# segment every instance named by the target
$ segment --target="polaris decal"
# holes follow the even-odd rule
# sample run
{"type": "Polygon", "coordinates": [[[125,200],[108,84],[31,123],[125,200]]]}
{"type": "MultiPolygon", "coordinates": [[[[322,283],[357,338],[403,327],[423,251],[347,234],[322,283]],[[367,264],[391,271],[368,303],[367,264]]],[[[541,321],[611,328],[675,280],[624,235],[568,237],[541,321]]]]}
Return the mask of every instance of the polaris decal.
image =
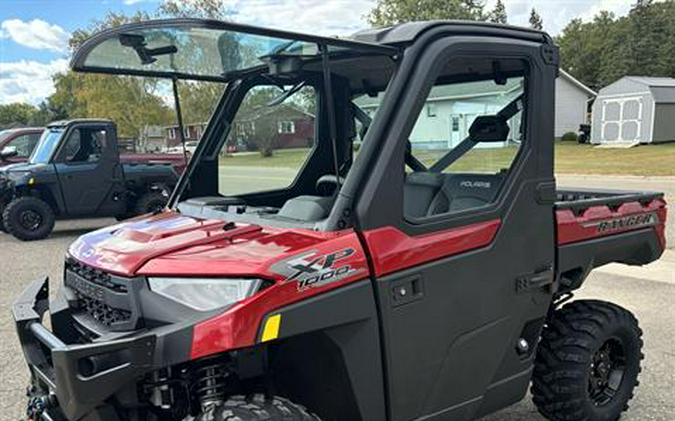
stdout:
{"type": "Polygon", "coordinates": [[[648,213],[646,214],[641,214],[593,222],[591,223],[583,224],[584,228],[596,227],[599,233],[605,233],[627,229],[651,226],[656,225],[660,222],[656,213],[648,213]]]}
{"type": "Polygon", "coordinates": [[[276,263],[270,268],[276,273],[285,276],[285,282],[291,282],[296,281],[298,290],[300,291],[310,288],[319,287],[330,283],[339,281],[359,271],[348,264],[342,264],[343,260],[353,255],[356,251],[351,248],[346,248],[332,253],[320,254],[316,251],[311,251],[276,263]]]}
{"type": "Polygon", "coordinates": [[[476,181],[464,180],[459,183],[460,186],[466,188],[483,188],[487,189],[491,188],[491,183],[487,181],[476,181]]]}

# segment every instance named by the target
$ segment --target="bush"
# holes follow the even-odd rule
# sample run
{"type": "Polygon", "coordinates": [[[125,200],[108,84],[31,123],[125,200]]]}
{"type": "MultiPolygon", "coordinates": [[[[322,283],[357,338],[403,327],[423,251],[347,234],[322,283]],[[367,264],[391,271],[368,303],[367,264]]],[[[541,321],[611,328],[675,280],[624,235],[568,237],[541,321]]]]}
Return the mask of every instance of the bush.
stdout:
{"type": "Polygon", "coordinates": [[[573,132],[567,132],[563,134],[561,138],[562,141],[572,141],[576,142],[578,138],[577,139],[577,134],[573,132]]]}

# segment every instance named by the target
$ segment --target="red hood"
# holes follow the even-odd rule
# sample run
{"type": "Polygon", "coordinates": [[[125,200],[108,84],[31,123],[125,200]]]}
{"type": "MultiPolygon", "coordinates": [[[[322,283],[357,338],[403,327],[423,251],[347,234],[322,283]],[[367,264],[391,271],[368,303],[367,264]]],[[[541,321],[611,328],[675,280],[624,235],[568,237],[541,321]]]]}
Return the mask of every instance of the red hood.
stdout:
{"type": "Polygon", "coordinates": [[[335,233],[320,233],[309,230],[272,228],[245,224],[236,224],[233,228],[224,229],[226,222],[219,220],[206,220],[185,216],[175,212],[166,212],[161,214],[128,221],[92,232],[81,237],[71,245],[69,252],[72,257],[89,265],[124,276],[144,275],[169,276],[185,275],[258,276],[279,277],[268,269],[275,262],[341,234],[335,233]]]}

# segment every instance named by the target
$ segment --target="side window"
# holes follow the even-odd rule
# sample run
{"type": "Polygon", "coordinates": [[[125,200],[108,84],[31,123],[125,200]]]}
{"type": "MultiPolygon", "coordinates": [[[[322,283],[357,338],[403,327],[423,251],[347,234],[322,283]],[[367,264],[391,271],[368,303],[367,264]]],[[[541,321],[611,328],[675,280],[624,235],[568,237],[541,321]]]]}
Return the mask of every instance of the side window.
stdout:
{"type": "Polygon", "coordinates": [[[11,146],[16,148],[17,154],[16,156],[20,158],[28,158],[31,154],[37,143],[40,137],[40,134],[28,134],[19,136],[11,141],[7,146],[11,146]]]}
{"type": "Polygon", "coordinates": [[[220,153],[220,161],[218,171],[219,193],[224,196],[253,192],[282,189],[290,186],[299,174],[314,147],[316,102],[316,94],[313,87],[307,86],[299,88],[292,86],[283,87],[262,85],[251,88],[247,93],[234,119],[226,141],[220,153]]]}
{"type": "Polygon", "coordinates": [[[410,145],[404,187],[404,213],[407,218],[415,219],[467,211],[486,206],[496,201],[525,140],[523,114],[526,80],[526,64],[518,60],[471,59],[453,59],[435,82],[417,119],[409,138],[410,145]],[[431,103],[435,112],[431,116],[428,110],[431,103]]]}
{"type": "Polygon", "coordinates": [[[107,132],[101,129],[83,128],[77,128],[72,131],[63,147],[61,154],[63,161],[71,163],[99,162],[107,137],[107,132]]]}

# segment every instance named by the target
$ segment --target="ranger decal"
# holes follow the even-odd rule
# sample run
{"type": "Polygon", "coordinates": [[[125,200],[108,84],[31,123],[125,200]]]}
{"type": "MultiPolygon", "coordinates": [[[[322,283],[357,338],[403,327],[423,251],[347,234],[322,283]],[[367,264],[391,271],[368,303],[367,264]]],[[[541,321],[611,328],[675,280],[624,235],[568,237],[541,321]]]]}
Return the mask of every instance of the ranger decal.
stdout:
{"type": "Polygon", "coordinates": [[[597,221],[582,225],[587,228],[596,226],[599,233],[603,233],[621,230],[625,229],[652,226],[658,224],[659,220],[656,213],[649,213],[645,214],[641,214],[612,219],[597,221]]]}

